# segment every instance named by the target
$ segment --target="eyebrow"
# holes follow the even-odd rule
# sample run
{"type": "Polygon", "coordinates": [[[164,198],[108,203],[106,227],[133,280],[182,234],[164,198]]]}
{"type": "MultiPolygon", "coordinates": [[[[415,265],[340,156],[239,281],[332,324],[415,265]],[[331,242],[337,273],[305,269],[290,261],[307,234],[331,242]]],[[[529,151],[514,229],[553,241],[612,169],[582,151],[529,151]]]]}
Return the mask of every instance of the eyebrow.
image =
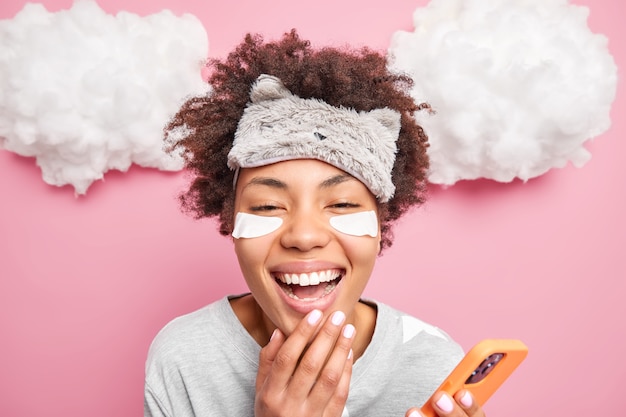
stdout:
{"type": "Polygon", "coordinates": [[[262,185],[278,189],[288,189],[287,184],[275,178],[269,177],[254,177],[246,184],[244,188],[253,185],[262,185]]]}
{"type": "MultiPolygon", "coordinates": [[[[266,186],[271,188],[280,189],[288,189],[288,185],[284,182],[278,179],[271,177],[254,177],[246,184],[244,188],[253,185],[259,185],[266,186]]],[[[320,183],[319,188],[321,189],[330,188],[336,185],[352,180],[356,180],[353,176],[346,173],[342,174],[338,174],[328,178],[320,183]]]]}
{"type": "Polygon", "coordinates": [[[329,178],[325,180],[320,184],[319,188],[323,189],[324,188],[329,188],[347,181],[354,180],[356,179],[353,176],[346,173],[342,173],[344,174],[338,174],[329,178]]]}

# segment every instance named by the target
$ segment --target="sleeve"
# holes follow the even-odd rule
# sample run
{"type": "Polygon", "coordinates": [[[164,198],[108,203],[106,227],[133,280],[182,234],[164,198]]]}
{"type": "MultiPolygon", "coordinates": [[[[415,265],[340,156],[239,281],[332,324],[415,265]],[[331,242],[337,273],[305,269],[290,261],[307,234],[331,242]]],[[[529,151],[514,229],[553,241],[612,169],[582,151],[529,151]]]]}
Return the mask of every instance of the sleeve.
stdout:
{"type": "Polygon", "coordinates": [[[146,380],[144,388],[144,417],[171,417],[172,415],[166,408],[151,388],[146,380]]]}
{"type": "Polygon", "coordinates": [[[150,346],[145,364],[144,399],[144,417],[174,417],[174,404],[172,404],[172,399],[177,397],[168,391],[170,368],[176,366],[168,359],[173,349],[168,342],[169,338],[164,335],[167,326],[159,332],[152,342],[150,346]]]}

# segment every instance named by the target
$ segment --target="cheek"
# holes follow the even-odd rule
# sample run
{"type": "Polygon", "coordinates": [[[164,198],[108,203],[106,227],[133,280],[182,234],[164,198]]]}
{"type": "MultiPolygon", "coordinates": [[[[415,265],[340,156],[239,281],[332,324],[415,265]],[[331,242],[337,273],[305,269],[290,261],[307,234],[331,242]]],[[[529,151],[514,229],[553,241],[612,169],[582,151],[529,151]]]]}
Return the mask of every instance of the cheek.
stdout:
{"type": "Polygon", "coordinates": [[[379,238],[363,237],[356,237],[345,235],[340,238],[341,244],[354,269],[359,271],[359,274],[365,273],[369,276],[375,264],[379,251],[379,238]]]}
{"type": "Polygon", "coordinates": [[[257,279],[257,276],[262,273],[269,248],[268,239],[260,238],[255,239],[234,239],[234,248],[239,264],[240,268],[245,279],[249,284],[257,279]]]}
{"type": "Polygon", "coordinates": [[[232,233],[235,252],[243,275],[249,287],[254,287],[256,283],[264,279],[265,263],[271,249],[274,239],[271,234],[282,226],[282,219],[275,217],[260,216],[239,212],[236,216],[234,229],[232,233]]]}

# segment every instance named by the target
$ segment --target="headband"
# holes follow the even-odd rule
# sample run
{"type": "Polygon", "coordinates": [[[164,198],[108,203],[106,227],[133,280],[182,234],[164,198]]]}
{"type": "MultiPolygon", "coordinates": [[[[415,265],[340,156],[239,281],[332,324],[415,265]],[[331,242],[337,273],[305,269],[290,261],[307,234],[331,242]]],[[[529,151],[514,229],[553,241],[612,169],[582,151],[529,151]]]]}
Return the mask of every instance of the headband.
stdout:
{"type": "Polygon", "coordinates": [[[358,112],[353,109],[332,106],[319,99],[303,99],[291,93],[278,78],[263,74],[256,81],[251,90],[249,102],[239,122],[234,138],[233,146],[228,155],[228,167],[237,171],[235,179],[239,168],[251,168],[294,159],[317,159],[330,164],[350,174],[359,180],[382,202],[386,202],[394,195],[395,187],[391,180],[391,172],[395,161],[396,143],[400,129],[400,112],[387,108],[375,109],[368,112],[358,112]]]}

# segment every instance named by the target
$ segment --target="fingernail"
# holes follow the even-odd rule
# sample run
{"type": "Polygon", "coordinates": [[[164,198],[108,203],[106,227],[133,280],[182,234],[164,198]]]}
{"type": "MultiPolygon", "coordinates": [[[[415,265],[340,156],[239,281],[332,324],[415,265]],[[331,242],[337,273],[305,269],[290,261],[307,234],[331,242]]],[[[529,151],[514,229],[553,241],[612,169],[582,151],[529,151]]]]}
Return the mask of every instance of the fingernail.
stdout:
{"type": "Polygon", "coordinates": [[[461,397],[460,401],[462,404],[464,406],[468,408],[472,406],[473,402],[471,394],[470,395],[469,391],[466,391],[462,397],[461,397]]]}
{"type": "Polygon", "coordinates": [[[353,349],[350,349],[347,359],[349,360],[352,359],[353,355],[353,349]]]}
{"type": "Polygon", "coordinates": [[[351,324],[349,324],[345,326],[343,330],[343,336],[348,339],[352,338],[355,332],[355,327],[351,324]]]}
{"type": "Polygon", "coordinates": [[[420,413],[419,412],[414,410],[415,411],[412,411],[409,415],[409,417],[422,417],[420,413]]]}
{"type": "Polygon", "coordinates": [[[449,396],[445,394],[443,394],[440,398],[436,403],[436,404],[440,409],[446,413],[450,413],[453,409],[453,404],[449,396]]]}
{"type": "Polygon", "coordinates": [[[337,311],[332,315],[331,320],[332,324],[333,324],[336,326],[342,324],[345,319],[345,315],[344,313],[340,311],[337,311]]]}
{"type": "Polygon", "coordinates": [[[279,331],[277,327],[273,332],[270,338],[270,341],[273,340],[278,333],[278,332],[279,331]]]}
{"type": "Polygon", "coordinates": [[[318,323],[322,316],[322,312],[319,310],[314,310],[310,312],[308,317],[307,320],[310,325],[314,325],[318,323]]]}

